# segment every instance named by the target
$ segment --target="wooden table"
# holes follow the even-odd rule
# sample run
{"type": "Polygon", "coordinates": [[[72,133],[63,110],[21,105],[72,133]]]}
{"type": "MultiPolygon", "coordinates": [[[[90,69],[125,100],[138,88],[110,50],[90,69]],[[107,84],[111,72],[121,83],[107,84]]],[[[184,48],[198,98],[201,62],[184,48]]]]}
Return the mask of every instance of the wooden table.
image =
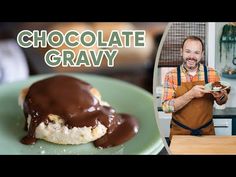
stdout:
{"type": "Polygon", "coordinates": [[[222,154],[220,155],[228,154],[228,155],[232,154],[236,154],[236,136],[203,136],[197,137],[199,136],[181,135],[176,135],[172,137],[172,140],[170,146],[170,150],[172,154],[212,154],[210,155],[217,154],[222,154]]]}

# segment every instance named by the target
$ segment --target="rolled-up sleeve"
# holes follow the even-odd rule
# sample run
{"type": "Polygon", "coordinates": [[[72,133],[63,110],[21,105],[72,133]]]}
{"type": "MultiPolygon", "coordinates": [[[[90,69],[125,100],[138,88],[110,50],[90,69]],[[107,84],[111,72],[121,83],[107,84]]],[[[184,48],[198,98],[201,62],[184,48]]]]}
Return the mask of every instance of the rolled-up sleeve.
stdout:
{"type": "Polygon", "coordinates": [[[213,82],[220,81],[221,80],[220,76],[218,72],[212,68],[209,67],[208,70],[208,78],[209,82],[213,82]]]}
{"type": "Polygon", "coordinates": [[[162,107],[163,111],[167,113],[171,113],[174,112],[174,105],[175,89],[173,80],[173,76],[170,72],[168,73],[167,73],[165,77],[163,86],[162,91],[162,107]]]}

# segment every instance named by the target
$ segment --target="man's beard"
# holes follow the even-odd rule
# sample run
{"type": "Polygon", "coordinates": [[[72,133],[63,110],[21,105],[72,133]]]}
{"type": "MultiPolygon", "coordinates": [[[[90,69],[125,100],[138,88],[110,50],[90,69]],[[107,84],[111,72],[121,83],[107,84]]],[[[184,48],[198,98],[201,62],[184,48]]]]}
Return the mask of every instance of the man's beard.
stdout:
{"type": "Polygon", "coordinates": [[[197,60],[198,59],[192,58],[188,57],[190,58],[186,58],[184,61],[185,68],[189,70],[193,70],[197,68],[199,63],[197,60]],[[195,65],[193,66],[188,66],[187,63],[188,60],[194,60],[195,61],[195,65]]]}

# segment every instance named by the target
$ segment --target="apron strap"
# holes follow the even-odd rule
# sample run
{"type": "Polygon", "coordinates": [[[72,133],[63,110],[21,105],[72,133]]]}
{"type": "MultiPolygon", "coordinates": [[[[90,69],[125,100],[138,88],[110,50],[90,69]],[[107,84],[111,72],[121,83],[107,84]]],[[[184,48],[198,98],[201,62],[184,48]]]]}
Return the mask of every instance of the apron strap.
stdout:
{"type": "Polygon", "coordinates": [[[202,134],[202,130],[200,130],[207,127],[213,122],[212,119],[208,122],[200,127],[196,129],[193,129],[179,122],[175,119],[172,117],[172,121],[177,125],[182,128],[189,130],[191,133],[191,135],[197,136],[201,136],[202,134]]]}
{"type": "Polygon", "coordinates": [[[180,65],[178,65],[177,68],[177,76],[178,86],[181,86],[181,78],[180,65]]]}
{"type": "MultiPolygon", "coordinates": [[[[177,78],[178,86],[181,86],[181,76],[180,65],[178,65],[177,68],[177,78]]],[[[204,65],[204,76],[205,84],[209,83],[208,82],[208,70],[206,65],[204,65]]]]}
{"type": "Polygon", "coordinates": [[[204,65],[204,74],[205,84],[209,83],[208,82],[208,72],[207,67],[208,66],[204,65]]]}

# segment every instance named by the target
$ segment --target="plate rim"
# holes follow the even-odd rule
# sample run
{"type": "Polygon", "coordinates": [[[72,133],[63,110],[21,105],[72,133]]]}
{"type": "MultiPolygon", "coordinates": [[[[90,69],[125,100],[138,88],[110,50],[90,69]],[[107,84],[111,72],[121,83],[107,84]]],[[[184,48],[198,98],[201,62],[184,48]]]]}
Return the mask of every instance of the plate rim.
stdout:
{"type": "MultiPolygon", "coordinates": [[[[31,76],[26,79],[9,83],[2,84],[0,87],[0,90],[5,89],[8,87],[14,87],[14,85],[23,84],[27,82],[35,82],[35,80],[39,80],[43,79],[57,75],[67,75],[77,77],[79,78],[80,76],[83,77],[94,78],[99,78],[103,80],[108,80],[112,82],[116,82],[117,84],[122,83],[120,84],[125,84],[126,86],[132,88],[130,89],[135,89],[138,93],[142,92],[143,95],[152,101],[153,101],[153,98],[151,93],[144,89],[131,83],[125,81],[110,77],[93,74],[75,73],[46,73],[48,74],[43,74],[35,75],[31,76]]],[[[154,141],[150,141],[150,145],[149,145],[147,150],[139,153],[142,154],[148,154],[159,153],[163,147],[163,143],[161,137],[160,133],[158,138],[154,141]]],[[[155,115],[153,111],[153,113],[155,119],[155,115]]],[[[157,125],[157,128],[159,131],[158,127],[157,125]]],[[[150,108],[153,109],[153,108],[154,107],[150,108]]]]}
{"type": "MultiPolygon", "coordinates": [[[[223,84],[223,85],[227,87],[224,88],[219,90],[208,89],[206,88],[208,85],[212,85],[213,82],[210,82],[204,85],[205,89],[205,90],[213,92],[218,92],[224,90],[225,90],[231,87],[231,84],[225,81],[219,81],[219,82],[223,83],[221,82],[226,83],[227,83],[228,86],[227,86],[223,84]]],[[[213,86],[211,86],[211,87],[212,87],[213,86]]]]}

